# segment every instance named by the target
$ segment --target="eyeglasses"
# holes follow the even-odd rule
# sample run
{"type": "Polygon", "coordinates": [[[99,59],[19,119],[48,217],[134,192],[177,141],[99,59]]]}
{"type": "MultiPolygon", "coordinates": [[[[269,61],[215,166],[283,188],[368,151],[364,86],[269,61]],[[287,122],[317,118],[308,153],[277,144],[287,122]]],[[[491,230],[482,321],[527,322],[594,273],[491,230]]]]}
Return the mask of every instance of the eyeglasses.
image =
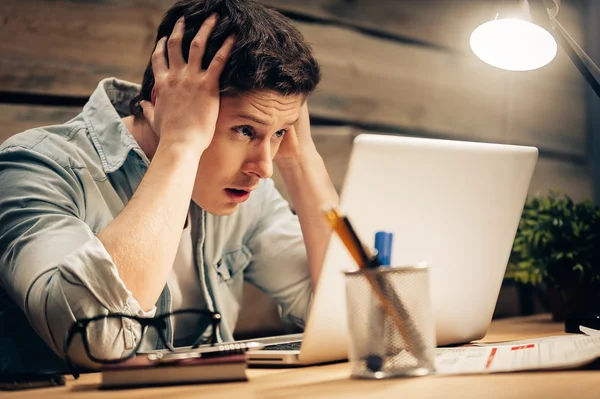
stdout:
{"type": "Polygon", "coordinates": [[[174,326],[183,324],[197,326],[192,329],[193,349],[205,343],[206,329],[212,325],[210,341],[211,346],[217,342],[217,330],[222,317],[219,313],[195,309],[182,309],[150,318],[146,318],[116,313],[77,320],[71,327],[66,335],[63,348],[67,365],[76,379],[79,375],[78,369],[72,362],[68,353],[69,348],[77,334],[81,335],[83,346],[89,359],[98,364],[117,364],[132,358],[140,348],[144,335],[149,327],[153,327],[160,340],[169,351],[174,352],[174,348],[165,335],[168,325],[174,326]],[[130,341],[123,352],[118,357],[114,357],[107,345],[98,345],[102,333],[106,325],[121,322],[123,329],[130,330],[125,333],[130,341]]]}

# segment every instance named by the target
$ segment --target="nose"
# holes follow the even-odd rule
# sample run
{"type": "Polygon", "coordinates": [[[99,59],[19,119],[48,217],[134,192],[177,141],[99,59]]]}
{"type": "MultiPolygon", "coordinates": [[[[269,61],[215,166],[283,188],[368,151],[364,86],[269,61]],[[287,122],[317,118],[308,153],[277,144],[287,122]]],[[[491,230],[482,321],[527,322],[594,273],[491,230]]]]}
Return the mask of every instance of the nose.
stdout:
{"type": "Polygon", "coordinates": [[[262,179],[271,177],[273,173],[272,154],[271,146],[269,140],[265,140],[253,147],[244,163],[243,170],[246,174],[253,175],[262,179]]]}

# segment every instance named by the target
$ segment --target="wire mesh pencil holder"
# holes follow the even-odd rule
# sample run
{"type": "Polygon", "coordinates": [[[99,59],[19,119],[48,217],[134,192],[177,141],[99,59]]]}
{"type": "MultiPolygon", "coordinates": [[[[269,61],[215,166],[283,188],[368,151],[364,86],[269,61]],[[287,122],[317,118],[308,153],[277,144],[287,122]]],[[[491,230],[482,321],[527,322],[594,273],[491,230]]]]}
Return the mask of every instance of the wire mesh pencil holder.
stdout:
{"type": "Polygon", "coordinates": [[[427,375],[435,371],[434,365],[436,340],[434,323],[430,304],[428,266],[408,266],[406,267],[367,269],[345,273],[348,323],[350,334],[349,358],[352,378],[378,379],[427,375]]]}

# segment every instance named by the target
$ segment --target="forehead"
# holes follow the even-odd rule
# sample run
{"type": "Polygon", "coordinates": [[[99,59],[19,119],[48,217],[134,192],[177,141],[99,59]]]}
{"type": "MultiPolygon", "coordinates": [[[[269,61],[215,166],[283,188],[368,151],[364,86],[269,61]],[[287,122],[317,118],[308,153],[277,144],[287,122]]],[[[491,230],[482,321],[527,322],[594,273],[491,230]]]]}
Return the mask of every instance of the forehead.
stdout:
{"type": "Polygon", "coordinates": [[[222,96],[221,101],[221,112],[232,113],[237,113],[242,112],[255,114],[258,116],[273,117],[290,116],[298,113],[305,98],[302,94],[287,95],[286,96],[274,91],[268,90],[257,90],[240,94],[222,96]]]}

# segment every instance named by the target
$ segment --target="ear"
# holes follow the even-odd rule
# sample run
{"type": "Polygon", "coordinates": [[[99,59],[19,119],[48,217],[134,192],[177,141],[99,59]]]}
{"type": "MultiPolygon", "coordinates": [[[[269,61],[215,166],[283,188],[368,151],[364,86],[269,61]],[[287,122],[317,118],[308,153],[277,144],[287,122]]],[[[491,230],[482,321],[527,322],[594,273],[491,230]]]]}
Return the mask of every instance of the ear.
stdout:
{"type": "Polygon", "coordinates": [[[151,100],[153,105],[157,104],[156,103],[156,86],[153,86],[151,94],[151,100]]]}

